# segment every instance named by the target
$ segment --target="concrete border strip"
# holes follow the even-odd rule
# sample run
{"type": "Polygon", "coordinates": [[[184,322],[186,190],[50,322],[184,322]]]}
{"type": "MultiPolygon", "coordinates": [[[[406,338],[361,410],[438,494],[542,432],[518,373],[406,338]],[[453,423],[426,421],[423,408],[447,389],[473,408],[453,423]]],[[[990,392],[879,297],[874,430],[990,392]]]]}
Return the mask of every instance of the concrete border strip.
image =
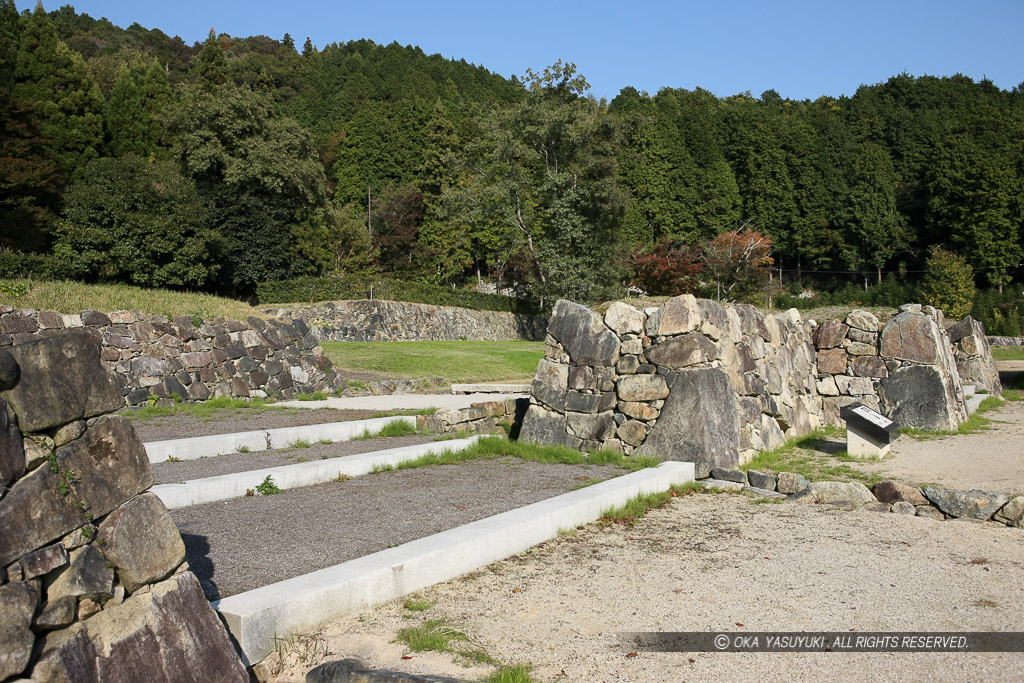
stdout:
{"type": "Polygon", "coordinates": [[[150,491],[158,496],[169,510],[245,496],[248,489],[254,489],[269,475],[280,489],[289,489],[325,483],[343,475],[353,477],[371,473],[375,467],[393,466],[432,453],[437,454],[465,449],[481,436],[477,435],[469,438],[449,440],[369,452],[352,455],[234,473],[187,481],[153,486],[150,491]]]}
{"type": "Polygon", "coordinates": [[[172,457],[181,460],[188,460],[239,452],[240,447],[254,452],[287,447],[301,439],[313,443],[328,439],[332,442],[345,441],[362,434],[364,430],[377,431],[390,422],[401,421],[416,427],[416,416],[395,416],[388,417],[252,431],[149,442],[144,444],[151,463],[163,462],[172,457]]]}
{"type": "Polygon", "coordinates": [[[522,383],[481,383],[451,384],[451,390],[452,394],[482,394],[497,393],[506,394],[529,395],[532,387],[530,382],[522,383]]]}
{"type": "Polygon", "coordinates": [[[694,481],[694,464],[671,461],[650,469],[642,470],[500,514],[337,565],[213,602],[249,663],[257,663],[274,650],[274,637],[309,632],[324,623],[371,607],[461,575],[523,551],[556,536],[560,530],[595,521],[607,508],[620,506],[638,495],[662,492],[674,485],[694,481]]]}

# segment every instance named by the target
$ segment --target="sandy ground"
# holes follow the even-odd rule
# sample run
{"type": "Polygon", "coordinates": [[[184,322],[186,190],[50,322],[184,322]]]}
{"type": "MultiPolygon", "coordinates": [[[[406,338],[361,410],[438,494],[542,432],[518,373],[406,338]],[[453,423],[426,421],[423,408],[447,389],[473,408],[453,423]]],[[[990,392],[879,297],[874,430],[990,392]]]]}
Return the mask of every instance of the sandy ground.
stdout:
{"type": "Polygon", "coordinates": [[[902,481],[914,485],[928,484],[961,490],[980,489],[1011,495],[1024,495],[1024,401],[1007,402],[998,409],[984,413],[984,417],[997,422],[993,428],[972,434],[943,437],[921,440],[903,436],[894,442],[889,456],[878,462],[866,461],[853,465],[859,469],[902,481]]]}
{"type": "MultiPolygon", "coordinates": [[[[356,655],[373,667],[474,678],[488,674],[487,667],[465,668],[449,654],[412,653],[394,642],[398,631],[427,619],[442,619],[470,635],[500,662],[531,664],[536,681],[821,680],[1020,681],[1024,676],[1024,654],[732,653],[628,653],[635,648],[618,634],[633,631],[928,631],[1024,631],[1024,530],[795,504],[758,504],[741,495],[703,495],[674,499],[667,507],[652,512],[634,527],[588,527],[467,576],[432,587],[421,594],[436,605],[424,612],[408,612],[397,602],[327,626],[323,632],[330,660],[356,655]]],[[[300,681],[311,666],[293,662],[275,681],[300,681]]]]}

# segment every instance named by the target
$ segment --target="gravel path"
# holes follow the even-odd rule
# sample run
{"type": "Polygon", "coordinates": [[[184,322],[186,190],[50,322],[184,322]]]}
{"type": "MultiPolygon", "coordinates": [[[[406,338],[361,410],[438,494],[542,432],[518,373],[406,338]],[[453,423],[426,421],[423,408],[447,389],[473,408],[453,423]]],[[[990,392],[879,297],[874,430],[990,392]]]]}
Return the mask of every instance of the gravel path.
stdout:
{"type": "Polygon", "coordinates": [[[224,454],[214,457],[174,462],[153,463],[151,467],[157,483],[170,483],[298,463],[433,442],[435,436],[414,434],[405,436],[369,439],[353,441],[344,441],[328,444],[314,444],[307,448],[296,448],[243,453],[224,454]]]}
{"type": "Polygon", "coordinates": [[[378,411],[348,409],[344,410],[330,409],[307,410],[295,408],[269,408],[261,411],[249,410],[221,410],[204,419],[184,414],[160,417],[145,421],[133,420],[132,424],[137,434],[143,442],[148,442],[211,435],[356,420],[372,418],[378,411]]]}
{"type": "Polygon", "coordinates": [[[285,491],[279,495],[247,497],[170,511],[186,545],[187,561],[200,580],[215,586],[224,597],[326,567],[564,493],[592,478],[606,479],[626,472],[610,466],[547,464],[508,458],[493,460],[475,460],[455,465],[433,466],[363,476],[344,481],[285,491]]]}
{"type": "MultiPolygon", "coordinates": [[[[326,625],[324,635],[332,660],[356,655],[373,667],[472,678],[488,675],[489,667],[465,668],[448,654],[410,653],[394,640],[398,631],[427,619],[441,619],[466,632],[501,662],[531,664],[537,681],[681,681],[843,680],[1014,681],[1024,680],[1024,654],[648,653],[627,657],[633,648],[617,636],[625,631],[925,631],[1024,631],[1024,531],[999,527],[794,504],[759,505],[740,495],[704,495],[674,499],[665,509],[653,511],[633,528],[590,526],[472,574],[426,589],[421,596],[436,604],[425,612],[411,613],[395,601],[367,613],[326,625]]],[[[277,681],[300,682],[313,664],[299,662],[293,652],[277,681]]]]}

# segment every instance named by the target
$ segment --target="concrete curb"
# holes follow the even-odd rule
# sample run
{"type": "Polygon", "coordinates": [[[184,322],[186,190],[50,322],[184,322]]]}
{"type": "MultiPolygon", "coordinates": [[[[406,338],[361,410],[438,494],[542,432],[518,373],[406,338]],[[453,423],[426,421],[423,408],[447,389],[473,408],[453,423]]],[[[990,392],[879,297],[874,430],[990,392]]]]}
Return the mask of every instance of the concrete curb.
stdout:
{"type": "Polygon", "coordinates": [[[249,663],[257,663],[274,650],[274,637],[309,632],[321,624],[456,577],[522,551],[556,536],[560,530],[595,521],[605,509],[622,505],[638,495],[666,491],[670,486],[693,481],[694,464],[671,461],[650,469],[639,471],[516,509],[344,563],[213,602],[249,663]]]}
{"type": "Polygon", "coordinates": [[[254,489],[269,475],[280,489],[298,488],[332,481],[342,475],[353,477],[371,473],[374,467],[392,466],[432,453],[437,454],[465,449],[480,437],[472,437],[389,449],[333,458],[222,475],[178,483],[156,485],[149,490],[158,496],[168,509],[174,509],[245,496],[247,490],[254,489]]]}
{"type": "Polygon", "coordinates": [[[452,394],[494,393],[530,395],[532,383],[526,383],[494,383],[488,384],[484,383],[452,384],[451,389],[452,394]]]}
{"type": "Polygon", "coordinates": [[[348,440],[367,431],[376,432],[391,421],[401,421],[416,427],[416,416],[396,416],[352,421],[244,432],[150,442],[144,444],[151,463],[163,462],[173,457],[182,461],[239,452],[242,447],[252,451],[261,451],[288,447],[300,439],[315,443],[325,439],[334,442],[348,440]]]}

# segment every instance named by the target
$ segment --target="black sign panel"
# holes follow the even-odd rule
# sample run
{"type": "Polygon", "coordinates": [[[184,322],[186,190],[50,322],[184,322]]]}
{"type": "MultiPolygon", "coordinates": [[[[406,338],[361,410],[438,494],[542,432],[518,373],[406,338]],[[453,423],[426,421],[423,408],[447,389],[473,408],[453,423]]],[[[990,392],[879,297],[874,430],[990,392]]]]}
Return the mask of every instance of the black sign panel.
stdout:
{"type": "Polygon", "coordinates": [[[840,416],[846,423],[848,428],[852,428],[882,443],[890,443],[891,433],[897,429],[898,425],[874,410],[858,402],[841,408],[840,416]]]}

